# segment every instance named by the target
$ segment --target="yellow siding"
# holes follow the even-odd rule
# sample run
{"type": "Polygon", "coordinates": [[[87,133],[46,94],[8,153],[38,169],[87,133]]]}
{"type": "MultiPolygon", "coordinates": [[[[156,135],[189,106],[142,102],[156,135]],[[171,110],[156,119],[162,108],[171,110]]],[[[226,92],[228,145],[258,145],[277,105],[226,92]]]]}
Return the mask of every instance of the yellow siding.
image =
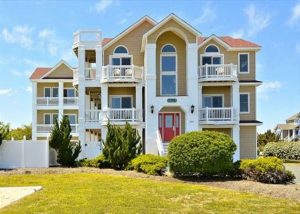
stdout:
{"type": "Polygon", "coordinates": [[[250,98],[250,113],[244,114],[240,114],[240,120],[255,120],[256,118],[256,87],[254,86],[240,86],[240,93],[251,93],[249,94],[250,98]]]}
{"type": "Polygon", "coordinates": [[[224,95],[224,107],[231,107],[231,91],[230,86],[204,86],[202,89],[202,93],[203,95],[210,94],[220,94],[224,95]]]}
{"type": "Polygon", "coordinates": [[[47,87],[58,87],[58,83],[37,83],[37,97],[43,97],[45,96],[44,92],[44,88],[47,87]]]}
{"type": "Polygon", "coordinates": [[[131,95],[133,98],[133,107],[135,107],[135,88],[133,87],[110,87],[108,88],[109,102],[109,106],[111,106],[111,102],[110,95],[131,95]]]}
{"type": "Polygon", "coordinates": [[[64,64],[61,65],[55,70],[46,77],[49,78],[72,78],[73,76],[73,70],[69,68],[69,67],[64,64]]]}
{"type": "Polygon", "coordinates": [[[142,39],[143,35],[153,27],[153,25],[147,21],[145,21],[122,38],[109,47],[104,51],[104,65],[110,64],[109,63],[109,56],[112,55],[115,48],[120,45],[126,46],[128,50],[130,55],[133,55],[133,64],[139,66],[143,66],[144,64],[144,55],[141,51],[141,47],[142,39]]]}
{"type": "Polygon", "coordinates": [[[164,33],[157,39],[156,54],[156,77],[157,75],[156,82],[156,93],[158,97],[160,94],[160,73],[161,65],[160,67],[161,60],[160,56],[162,47],[166,44],[171,44],[175,46],[177,51],[177,79],[178,95],[181,96],[186,95],[186,45],[184,40],[183,40],[175,34],[169,31],[164,33]]]}
{"type": "Polygon", "coordinates": [[[248,158],[252,159],[256,158],[257,151],[256,150],[256,127],[254,126],[240,126],[240,155],[241,159],[248,159],[248,158]]]}
{"type": "Polygon", "coordinates": [[[164,107],[159,111],[160,113],[167,112],[165,113],[170,112],[180,112],[181,114],[181,124],[180,122],[181,126],[181,134],[184,134],[185,132],[185,112],[179,107],[164,107]]]}

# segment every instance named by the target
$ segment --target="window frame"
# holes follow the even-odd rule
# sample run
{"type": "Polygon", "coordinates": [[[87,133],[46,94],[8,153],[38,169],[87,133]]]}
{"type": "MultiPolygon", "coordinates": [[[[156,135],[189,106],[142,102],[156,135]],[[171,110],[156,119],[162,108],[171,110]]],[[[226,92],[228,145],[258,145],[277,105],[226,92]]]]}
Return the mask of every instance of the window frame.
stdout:
{"type": "Polygon", "coordinates": [[[204,52],[204,53],[208,54],[215,53],[220,53],[220,51],[219,47],[214,44],[208,44],[205,49],[204,52]],[[208,52],[206,51],[209,46],[213,46],[217,48],[218,52],[208,52]]]}
{"type": "Polygon", "coordinates": [[[59,113],[43,113],[43,125],[54,125],[55,124],[53,120],[53,116],[56,115],[57,115],[57,118],[59,118],[59,113]],[[45,118],[46,115],[50,115],[50,124],[46,124],[45,121],[46,121],[45,118]]]}
{"type": "Polygon", "coordinates": [[[204,105],[203,99],[206,97],[222,97],[222,107],[207,107],[209,108],[224,108],[224,102],[225,104],[224,100],[224,96],[225,98],[224,94],[203,94],[202,97],[201,103],[202,101],[202,108],[207,108],[205,107],[203,107],[204,105]]]}
{"type": "Polygon", "coordinates": [[[114,65],[115,66],[125,66],[121,64],[122,62],[122,58],[130,58],[130,60],[131,64],[126,66],[130,66],[134,65],[133,62],[133,55],[130,55],[127,47],[123,45],[120,45],[116,47],[113,52],[109,57],[109,64],[112,65],[114,64],[112,62],[113,57],[114,58],[119,58],[120,60],[120,64],[122,65],[114,65]],[[124,47],[127,51],[127,53],[115,53],[115,50],[119,47],[124,47]]]}
{"type": "Polygon", "coordinates": [[[243,95],[247,95],[248,99],[248,111],[247,112],[245,111],[241,111],[241,99],[239,99],[240,101],[239,107],[240,109],[240,114],[250,114],[250,93],[248,92],[240,92],[240,95],[239,96],[243,95]]]}
{"type": "Polygon", "coordinates": [[[163,96],[178,96],[178,65],[177,50],[175,46],[173,44],[167,43],[162,46],[160,52],[160,95],[163,96]],[[163,76],[172,76],[175,75],[175,79],[176,85],[175,90],[175,94],[163,94],[162,91],[162,82],[163,76]],[[162,71],[162,58],[169,56],[175,57],[175,71],[162,71]],[[171,45],[175,50],[175,52],[162,52],[163,48],[168,45],[171,45]]]}
{"type": "Polygon", "coordinates": [[[128,48],[126,46],[122,45],[117,45],[119,46],[116,46],[113,52],[113,55],[124,55],[127,54],[125,55],[129,54],[128,48]],[[126,49],[127,53],[115,53],[116,49],[120,47],[122,47],[126,49]]]}
{"type": "MultiPolygon", "coordinates": [[[[213,59],[212,58],[215,57],[219,57],[221,58],[221,62],[220,65],[223,65],[224,63],[224,54],[221,53],[219,47],[213,44],[209,44],[205,47],[204,52],[204,53],[199,55],[200,66],[204,66],[206,65],[202,65],[203,59],[203,57],[211,57],[212,62],[213,62],[213,59]],[[211,45],[216,47],[218,50],[218,52],[206,52],[206,50],[210,45],[211,47],[211,45]]],[[[218,65],[216,64],[210,64],[213,65],[218,65]]]]}
{"type": "MultiPolygon", "coordinates": [[[[114,109],[122,109],[122,107],[121,108],[112,108],[112,99],[115,98],[120,98],[122,99],[124,97],[130,97],[131,99],[131,104],[132,108],[130,109],[134,108],[133,101],[133,95],[109,95],[109,108],[114,109]]],[[[122,105],[122,100],[120,104],[121,104],[121,107],[122,105]]],[[[127,109],[129,108],[124,108],[127,109]]]]}
{"type": "Polygon", "coordinates": [[[50,89],[50,98],[58,98],[59,96],[59,87],[44,87],[44,95],[42,96],[46,97],[46,89],[50,89]],[[58,92],[58,96],[56,97],[53,96],[53,89],[56,88],[57,88],[58,92]]]}
{"type": "Polygon", "coordinates": [[[75,116],[75,123],[73,124],[70,122],[70,125],[76,125],[78,124],[78,121],[77,114],[71,113],[67,114],[64,114],[64,116],[69,116],[67,117],[71,116],[75,116]]]}
{"type": "Polygon", "coordinates": [[[250,72],[250,53],[248,52],[241,52],[243,53],[238,53],[238,73],[241,74],[249,74],[250,72]],[[247,55],[247,59],[248,67],[247,72],[241,72],[240,69],[240,55],[247,55]]]}
{"type": "Polygon", "coordinates": [[[65,97],[64,94],[65,90],[73,90],[74,92],[74,96],[71,98],[76,97],[77,97],[75,88],[71,87],[65,87],[63,90],[63,96],[64,98],[68,98],[70,96],[65,97]]]}

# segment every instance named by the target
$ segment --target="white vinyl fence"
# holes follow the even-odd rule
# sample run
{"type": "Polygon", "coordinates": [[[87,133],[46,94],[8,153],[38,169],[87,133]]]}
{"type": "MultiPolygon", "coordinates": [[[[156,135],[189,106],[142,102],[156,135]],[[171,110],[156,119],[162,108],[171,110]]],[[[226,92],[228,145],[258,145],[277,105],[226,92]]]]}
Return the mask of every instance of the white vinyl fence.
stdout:
{"type": "Polygon", "coordinates": [[[30,140],[22,140],[18,141],[3,141],[0,147],[0,168],[8,169],[9,168],[20,168],[41,167],[49,167],[49,144],[47,140],[36,140],[34,141],[30,140]]]}

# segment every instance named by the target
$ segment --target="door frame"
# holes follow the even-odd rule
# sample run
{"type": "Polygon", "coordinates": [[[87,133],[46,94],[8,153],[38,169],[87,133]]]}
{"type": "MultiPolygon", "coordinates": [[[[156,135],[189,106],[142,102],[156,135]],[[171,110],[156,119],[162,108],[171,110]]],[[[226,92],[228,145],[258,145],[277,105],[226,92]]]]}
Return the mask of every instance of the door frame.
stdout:
{"type": "MultiPolygon", "coordinates": [[[[176,112],[178,111],[170,111],[166,112],[159,112],[158,117],[158,130],[159,128],[159,121],[160,123],[159,118],[160,114],[177,114],[178,112],[179,116],[179,135],[181,135],[182,127],[181,123],[182,121],[181,116],[182,116],[180,111],[176,112]]],[[[163,138],[163,134],[162,132],[161,134],[162,140],[163,138]]],[[[162,131],[163,132],[163,128],[162,131]]]]}

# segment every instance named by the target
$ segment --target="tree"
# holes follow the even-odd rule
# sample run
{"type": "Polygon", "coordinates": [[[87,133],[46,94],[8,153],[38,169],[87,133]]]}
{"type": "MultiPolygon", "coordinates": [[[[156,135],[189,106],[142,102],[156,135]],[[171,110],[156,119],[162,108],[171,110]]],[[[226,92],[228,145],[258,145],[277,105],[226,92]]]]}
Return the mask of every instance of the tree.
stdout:
{"type": "Polygon", "coordinates": [[[104,147],[103,152],[104,158],[108,161],[112,168],[119,169],[124,169],[128,166],[129,162],[140,154],[142,150],[142,146],[140,142],[141,138],[137,131],[127,122],[124,128],[118,126],[114,126],[108,123],[107,127],[108,129],[105,141],[102,140],[104,147]]]}
{"type": "Polygon", "coordinates": [[[76,160],[79,155],[81,151],[81,148],[80,143],[72,143],[71,141],[72,135],[70,134],[71,132],[71,128],[69,120],[67,116],[64,116],[62,120],[60,122],[56,121],[53,129],[50,136],[50,140],[49,142],[51,147],[56,150],[57,154],[57,162],[63,166],[70,167],[75,166],[76,164],[76,160]]]}
{"type": "Polygon", "coordinates": [[[1,146],[2,142],[7,136],[9,132],[9,124],[5,124],[2,122],[0,122],[0,144],[1,146]]]}
{"type": "Polygon", "coordinates": [[[258,134],[257,139],[258,146],[260,151],[262,151],[265,145],[270,142],[278,142],[280,138],[279,135],[276,134],[270,130],[268,130],[264,133],[260,134],[258,134]]]}
{"type": "Polygon", "coordinates": [[[27,140],[31,140],[32,138],[32,126],[31,124],[29,125],[23,125],[22,127],[14,128],[16,129],[11,129],[8,135],[7,135],[5,139],[10,140],[12,138],[14,138],[16,140],[22,140],[24,136],[25,136],[27,140]]]}

